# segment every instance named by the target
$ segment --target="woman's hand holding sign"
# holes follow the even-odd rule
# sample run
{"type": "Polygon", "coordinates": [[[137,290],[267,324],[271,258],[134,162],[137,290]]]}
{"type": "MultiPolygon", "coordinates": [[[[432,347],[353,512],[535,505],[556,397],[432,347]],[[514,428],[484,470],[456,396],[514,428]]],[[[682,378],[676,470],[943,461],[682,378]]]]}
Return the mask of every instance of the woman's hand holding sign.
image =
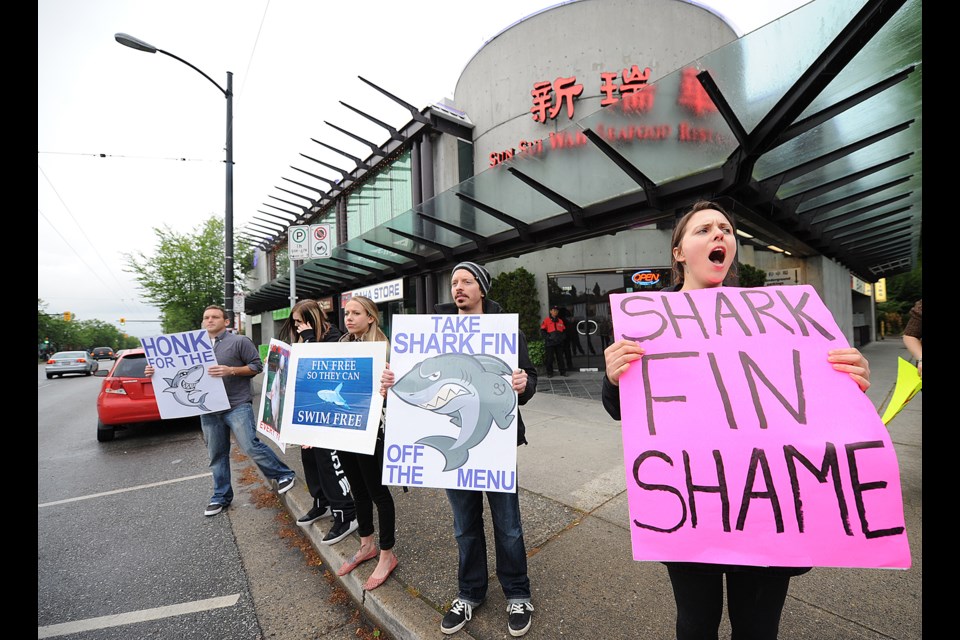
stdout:
{"type": "Polygon", "coordinates": [[[381,396],[385,398],[390,387],[394,386],[395,380],[395,376],[389,367],[389,363],[387,363],[381,377],[381,385],[380,392],[381,396]]]}
{"type": "Polygon", "coordinates": [[[613,385],[618,386],[620,377],[629,367],[632,362],[639,359],[646,351],[636,342],[632,340],[622,339],[615,342],[605,349],[604,354],[605,360],[606,376],[613,385]]]}
{"type": "Polygon", "coordinates": [[[862,391],[866,392],[870,385],[870,373],[869,364],[866,358],[855,348],[842,348],[828,351],[828,362],[830,362],[835,370],[848,373],[852,379],[856,382],[862,391]]]}

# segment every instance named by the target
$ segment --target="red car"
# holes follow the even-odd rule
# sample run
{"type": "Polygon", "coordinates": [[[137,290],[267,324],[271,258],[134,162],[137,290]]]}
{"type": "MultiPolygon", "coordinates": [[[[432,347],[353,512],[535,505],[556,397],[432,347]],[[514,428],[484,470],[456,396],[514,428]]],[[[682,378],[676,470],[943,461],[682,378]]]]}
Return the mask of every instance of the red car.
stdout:
{"type": "Polygon", "coordinates": [[[105,377],[97,401],[98,418],[97,439],[101,442],[113,440],[118,425],[159,421],[161,419],[150,377],[143,375],[147,362],[144,350],[139,348],[118,351],[113,367],[108,371],[102,369],[94,374],[100,377],[105,377]]]}

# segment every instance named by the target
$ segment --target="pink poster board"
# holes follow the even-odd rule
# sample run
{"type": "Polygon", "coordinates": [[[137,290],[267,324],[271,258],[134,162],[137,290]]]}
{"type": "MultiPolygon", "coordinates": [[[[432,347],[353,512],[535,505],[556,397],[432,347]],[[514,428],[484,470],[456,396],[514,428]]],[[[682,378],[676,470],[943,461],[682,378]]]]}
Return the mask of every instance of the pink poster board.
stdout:
{"type": "Polygon", "coordinates": [[[811,285],[746,289],[728,287],[688,292],[646,292],[610,295],[615,338],[635,338],[647,352],[619,379],[626,474],[634,559],[768,566],[910,567],[910,556],[905,528],[898,464],[890,437],[873,405],[848,374],[835,371],[827,361],[827,350],[850,346],[811,285]]]}

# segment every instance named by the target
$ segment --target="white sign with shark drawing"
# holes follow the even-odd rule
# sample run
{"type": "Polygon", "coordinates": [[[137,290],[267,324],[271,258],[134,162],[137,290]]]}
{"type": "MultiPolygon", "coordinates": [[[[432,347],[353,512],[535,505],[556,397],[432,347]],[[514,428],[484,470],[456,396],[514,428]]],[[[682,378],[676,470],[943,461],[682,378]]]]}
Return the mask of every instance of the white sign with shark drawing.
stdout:
{"type": "Polygon", "coordinates": [[[374,454],[384,400],[380,394],[380,379],[386,364],[386,342],[341,342],[335,343],[297,343],[290,346],[279,441],[284,443],[306,445],[367,454],[374,454]]]}
{"type": "Polygon", "coordinates": [[[518,318],[516,314],[474,315],[394,315],[391,347],[391,367],[395,375],[395,383],[388,394],[389,406],[386,423],[383,481],[386,485],[431,487],[516,493],[517,395],[511,384],[512,371],[517,368],[518,318]]]}
{"type": "Polygon", "coordinates": [[[230,408],[222,379],[207,375],[207,368],[217,364],[212,343],[206,331],[201,330],[141,338],[147,361],[155,370],[152,383],[160,414],[163,419],[179,418],[226,410],[230,408]]]}

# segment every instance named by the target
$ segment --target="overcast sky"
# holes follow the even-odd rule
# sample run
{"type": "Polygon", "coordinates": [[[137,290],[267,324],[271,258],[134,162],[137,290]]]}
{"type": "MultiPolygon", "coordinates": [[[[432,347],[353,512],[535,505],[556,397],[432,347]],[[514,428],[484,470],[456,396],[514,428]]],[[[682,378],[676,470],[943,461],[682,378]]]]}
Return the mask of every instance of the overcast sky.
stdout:
{"type": "MultiPolygon", "coordinates": [[[[78,320],[98,319],[119,326],[119,318],[127,318],[126,332],[139,336],[160,333],[159,311],[143,301],[132,276],[124,271],[124,252],[152,253],[156,240],[152,229],[166,225],[178,232],[192,232],[203,219],[223,216],[225,193],[224,148],[226,119],[225,98],[206,78],[167,56],[139,52],[116,43],[114,33],[125,32],[188,61],[225,88],[227,71],[233,72],[234,108],[234,219],[238,231],[268,203],[290,208],[268,196],[300,201],[275,187],[310,193],[281,179],[298,179],[290,164],[334,178],[333,173],[301,157],[301,152],[351,171],[353,162],[310,141],[314,137],[364,159],[369,149],[324,124],[325,120],[379,144],[386,140],[385,131],[339,104],[341,100],[397,127],[408,122],[409,113],[356,78],[364,77],[420,108],[452,95],[461,70],[485,41],[521,18],[558,3],[545,0],[486,0],[475,4],[433,0],[372,0],[361,4],[310,0],[38,0],[38,294],[51,314],[72,311],[78,320]]],[[[716,7],[739,33],[750,32],[807,0],[713,0],[695,3],[716,7]]]]}

